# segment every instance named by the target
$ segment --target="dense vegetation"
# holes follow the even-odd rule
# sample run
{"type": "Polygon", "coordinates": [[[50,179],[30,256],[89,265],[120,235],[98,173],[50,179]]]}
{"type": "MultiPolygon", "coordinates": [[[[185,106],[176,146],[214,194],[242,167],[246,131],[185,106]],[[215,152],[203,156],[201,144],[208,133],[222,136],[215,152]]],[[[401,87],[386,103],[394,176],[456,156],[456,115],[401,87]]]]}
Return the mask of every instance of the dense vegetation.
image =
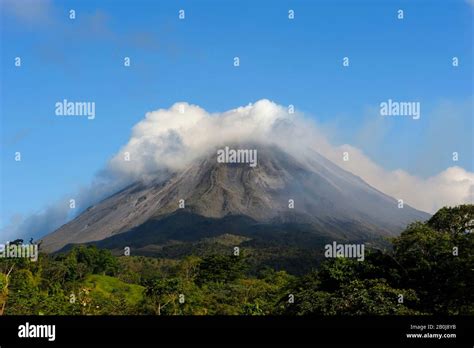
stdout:
{"type": "Polygon", "coordinates": [[[302,275],[259,265],[242,247],[238,256],[234,255],[233,248],[229,247],[226,252],[192,255],[177,259],[136,256],[113,256],[111,252],[91,246],[79,246],[64,254],[52,255],[41,254],[37,263],[26,259],[0,259],[0,314],[84,314],[89,315],[106,314],[199,315],[302,315],[311,314],[328,315],[451,314],[474,314],[474,205],[465,205],[457,207],[440,209],[429,221],[410,224],[400,236],[391,240],[391,247],[385,250],[369,249],[363,262],[354,259],[340,258],[324,260],[317,268],[302,275]]]}

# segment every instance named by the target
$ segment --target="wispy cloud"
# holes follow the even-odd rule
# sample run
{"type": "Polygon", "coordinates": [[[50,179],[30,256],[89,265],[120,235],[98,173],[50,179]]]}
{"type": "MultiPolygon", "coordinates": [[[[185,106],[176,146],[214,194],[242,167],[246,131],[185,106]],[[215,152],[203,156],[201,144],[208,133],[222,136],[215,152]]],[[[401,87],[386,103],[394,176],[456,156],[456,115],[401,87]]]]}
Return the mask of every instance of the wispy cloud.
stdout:
{"type": "Polygon", "coordinates": [[[1,5],[7,15],[13,16],[16,19],[23,24],[28,25],[38,25],[47,24],[51,22],[53,17],[53,5],[51,0],[2,0],[1,5]]]}

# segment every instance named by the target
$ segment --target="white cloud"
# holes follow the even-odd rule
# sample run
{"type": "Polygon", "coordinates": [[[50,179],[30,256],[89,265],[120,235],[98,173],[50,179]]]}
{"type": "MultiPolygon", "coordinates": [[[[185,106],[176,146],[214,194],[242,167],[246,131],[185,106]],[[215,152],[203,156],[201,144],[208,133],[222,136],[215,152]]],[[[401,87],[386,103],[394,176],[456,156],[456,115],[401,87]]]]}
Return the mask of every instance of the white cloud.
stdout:
{"type": "Polygon", "coordinates": [[[332,146],[315,122],[298,113],[290,115],[285,108],[267,100],[260,101],[222,113],[210,114],[198,106],[181,103],[176,103],[169,109],[162,109],[148,113],[145,118],[134,127],[131,139],[111,161],[108,167],[112,172],[135,179],[149,176],[162,169],[179,170],[211,149],[221,145],[236,142],[258,142],[276,144],[300,158],[307,148],[317,151],[338,165],[360,177],[368,183],[381,191],[421,210],[434,212],[442,206],[473,202],[469,192],[474,183],[474,174],[459,167],[450,167],[439,173],[428,178],[417,177],[402,170],[388,171],[376,164],[360,150],[349,145],[332,146]],[[123,152],[130,152],[132,161],[126,163],[123,159],[123,152]],[[344,163],[342,154],[345,150],[350,153],[350,160],[344,163]],[[184,113],[180,113],[180,107],[184,107],[184,113]]]}
{"type": "Polygon", "coordinates": [[[359,176],[372,186],[389,195],[397,199],[403,199],[404,202],[416,208],[424,211],[433,213],[443,206],[452,206],[464,203],[473,203],[474,173],[469,172],[462,168],[456,166],[450,167],[441,172],[436,175],[426,178],[417,177],[399,169],[394,171],[387,171],[372,161],[359,150],[349,145],[345,145],[335,148],[327,157],[343,168],[359,176]],[[340,154],[345,151],[350,152],[350,161],[344,163],[340,154]]]}
{"type": "Polygon", "coordinates": [[[255,141],[256,142],[274,142],[276,128],[280,122],[292,122],[292,118],[285,109],[267,100],[262,100],[256,103],[219,114],[210,114],[200,107],[183,103],[176,103],[169,109],[162,109],[147,113],[145,119],[139,122],[133,129],[131,139],[111,161],[108,167],[110,171],[135,178],[152,175],[158,170],[163,169],[179,170],[214,147],[226,143],[255,141]],[[126,152],[130,153],[131,161],[126,163],[123,159],[126,152]],[[184,112],[180,113],[182,107],[184,112]]]}

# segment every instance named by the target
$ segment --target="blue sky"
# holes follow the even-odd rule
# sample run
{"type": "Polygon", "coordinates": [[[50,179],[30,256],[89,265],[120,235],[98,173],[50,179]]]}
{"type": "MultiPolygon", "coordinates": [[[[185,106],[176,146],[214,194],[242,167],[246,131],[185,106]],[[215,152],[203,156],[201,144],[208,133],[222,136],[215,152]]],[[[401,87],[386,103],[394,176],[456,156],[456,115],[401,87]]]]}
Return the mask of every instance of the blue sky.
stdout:
{"type": "Polygon", "coordinates": [[[33,7],[28,1],[15,3],[2,1],[1,26],[1,228],[16,214],[26,214],[40,210],[50,203],[87,184],[129,138],[131,129],[148,111],[170,106],[178,100],[196,104],[211,112],[223,111],[265,98],[283,105],[293,104],[327,129],[330,138],[336,144],[351,144],[361,149],[373,160],[388,170],[401,169],[422,177],[431,176],[452,165],[451,151],[460,152],[458,166],[473,171],[472,115],[473,59],[472,5],[465,1],[194,1],[35,1],[33,7]],[[421,120],[391,119],[380,122],[378,104],[389,99],[421,102],[421,120]],[[96,118],[92,120],[55,117],[54,104],[64,99],[96,102],[96,118]],[[131,67],[125,68],[122,61],[125,56],[131,57],[131,67]],[[451,62],[453,56],[459,57],[460,66],[454,69],[451,62]],[[76,20],[68,19],[69,8],[76,10],[76,20]],[[346,56],[350,58],[350,67],[343,67],[341,59],[346,56]],[[404,9],[405,19],[397,20],[397,9],[404,9]],[[18,55],[22,60],[21,68],[14,67],[14,59],[18,55]],[[13,161],[16,150],[22,153],[22,162],[13,161]],[[178,20],[179,9],[185,9],[186,20],[178,20]],[[288,20],[288,9],[295,10],[295,20],[288,20]],[[241,67],[233,67],[234,56],[240,57],[241,67]]]}

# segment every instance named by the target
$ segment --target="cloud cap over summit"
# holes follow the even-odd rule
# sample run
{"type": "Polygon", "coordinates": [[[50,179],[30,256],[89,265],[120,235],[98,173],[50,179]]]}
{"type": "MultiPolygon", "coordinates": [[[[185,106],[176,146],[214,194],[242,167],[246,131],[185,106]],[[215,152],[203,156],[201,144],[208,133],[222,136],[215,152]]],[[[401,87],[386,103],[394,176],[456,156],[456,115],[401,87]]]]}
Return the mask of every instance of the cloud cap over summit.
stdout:
{"type": "Polygon", "coordinates": [[[289,113],[287,108],[265,99],[221,113],[209,113],[198,106],[185,103],[176,103],[168,109],[161,109],[147,113],[144,119],[135,125],[128,143],[116,154],[107,167],[109,171],[121,177],[129,177],[133,179],[153,177],[157,171],[165,169],[175,170],[184,168],[193,161],[217,147],[238,142],[247,143],[274,144],[300,159],[312,151],[316,151],[328,159],[361,178],[372,186],[423,211],[433,212],[445,205],[454,205],[472,202],[472,187],[474,187],[474,174],[460,167],[453,166],[434,176],[425,179],[410,174],[401,169],[389,171],[376,164],[360,150],[347,144],[336,146],[329,143],[328,138],[314,120],[297,111],[289,113]],[[343,161],[343,152],[349,153],[349,161],[343,161]],[[130,154],[130,162],[123,160],[125,152],[130,154]]]}

